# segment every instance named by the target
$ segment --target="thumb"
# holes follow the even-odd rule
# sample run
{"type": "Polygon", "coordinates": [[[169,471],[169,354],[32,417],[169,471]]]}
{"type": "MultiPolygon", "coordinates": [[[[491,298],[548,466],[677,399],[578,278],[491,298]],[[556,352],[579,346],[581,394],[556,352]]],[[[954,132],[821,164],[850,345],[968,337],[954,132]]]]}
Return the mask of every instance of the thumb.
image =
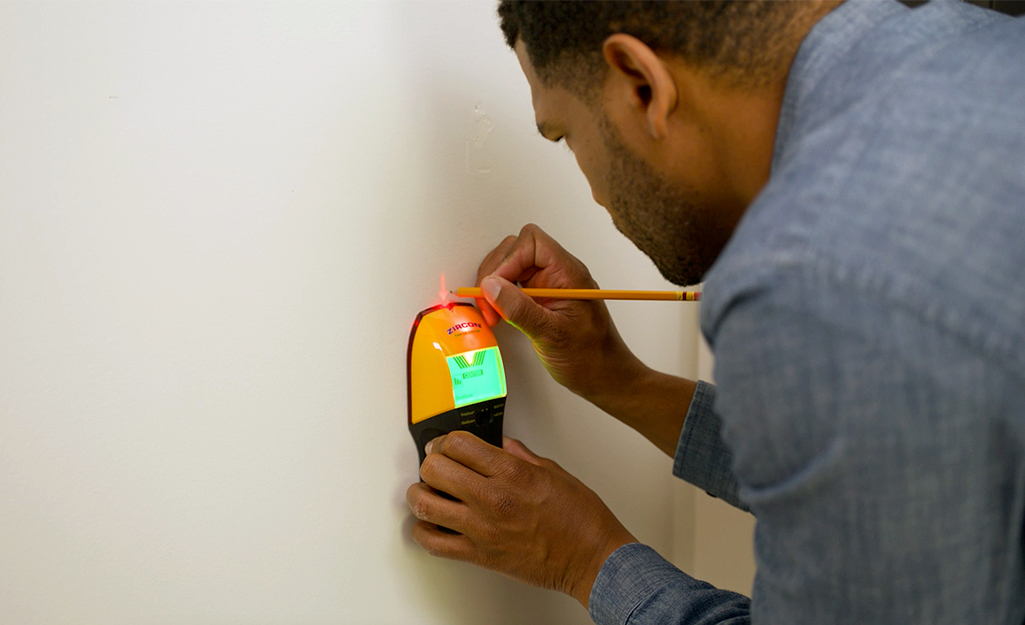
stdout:
{"type": "Polygon", "coordinates": [[[490,276],[481,281],[481,288],[485,298],[505,320],[532,339],[539,338],[548,320],[549,311],[535,302],[532,298],[525,294],[512,283],[498,276],[490,276]]]}
{"type": "Polygon", "coordinates": [[[541,466],[542,458],[531,452],[521,441],[503,435],[503,448],[506,452],[532,464],[541,466]]]}

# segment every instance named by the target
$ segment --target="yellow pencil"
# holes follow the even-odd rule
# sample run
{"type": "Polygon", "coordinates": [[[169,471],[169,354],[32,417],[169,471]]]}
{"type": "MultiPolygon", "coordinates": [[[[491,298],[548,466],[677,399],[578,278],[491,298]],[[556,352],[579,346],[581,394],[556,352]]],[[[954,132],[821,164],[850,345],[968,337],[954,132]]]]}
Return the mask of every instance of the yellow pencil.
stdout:
{"type": "MultiPolygon", "coordinates": [[[[523,292],[529,296],[536,298],[569,299],[641,300],[680,301],[700,301],[702,293],[691,291],[648,291],[626,290],[584,289],[541,288],[521,288],[523,292]]],[[[458,297],[473,298],[483,298],[481,288],[461,287],[452,292],[458,297]]]]}

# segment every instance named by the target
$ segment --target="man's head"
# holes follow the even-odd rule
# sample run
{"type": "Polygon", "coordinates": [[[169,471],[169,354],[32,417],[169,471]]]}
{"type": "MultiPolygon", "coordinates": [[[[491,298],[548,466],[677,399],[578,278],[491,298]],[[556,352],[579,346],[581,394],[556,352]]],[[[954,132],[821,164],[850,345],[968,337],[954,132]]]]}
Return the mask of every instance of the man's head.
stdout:
{"type": "Polygon", "coordinates": [[[787,70],[804,34],[835,4],[765,0],[710,2],[602,2],[501,0],[498,11],[506,41],[515,50],[530,85],[539,132],[551,141],[566,140],[591,186],[596,201],[607,208],[617,228],[649,256],[667,279],[682,286],[699,282],[726,243],[743,211],[767,180],[776,125],[787,70]]]}

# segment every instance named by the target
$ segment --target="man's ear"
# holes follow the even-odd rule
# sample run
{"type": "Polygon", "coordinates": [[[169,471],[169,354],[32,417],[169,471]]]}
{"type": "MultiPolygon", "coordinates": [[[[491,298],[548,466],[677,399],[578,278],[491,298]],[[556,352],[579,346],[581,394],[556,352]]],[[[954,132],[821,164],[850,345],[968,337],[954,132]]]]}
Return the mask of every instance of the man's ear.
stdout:
{"type": "Polygon", "coordinates": [[[618,33],[608,37],[603,44],[603,55],[610,68],[610,78],[605,85],[615,91],[619,90],[621,95],[625,95],[628,105],[644,116],[646,129],[654,139],[661,140],[667,136],[669,116],[676,107],[679,95],[673,75],[651,48],[633,36],[618,33]]]}

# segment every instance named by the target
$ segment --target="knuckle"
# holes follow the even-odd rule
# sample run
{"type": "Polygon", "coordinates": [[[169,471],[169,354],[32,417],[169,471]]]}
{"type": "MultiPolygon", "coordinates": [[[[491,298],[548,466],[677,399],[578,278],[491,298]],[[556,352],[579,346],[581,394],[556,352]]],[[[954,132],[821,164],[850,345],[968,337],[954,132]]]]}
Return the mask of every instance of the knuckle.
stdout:
{"type": "Polygon", "coordinates": [[[428,480],[429,476],[436,475],[438,468],[438,463],[440,460],[440,456],[435,453],[427,455],[420,467],[420,477],[426,481],[428,480]]]}
{"type": "Polygon", "coordinates": [[[502,469],[502,478],[504,482],[520,485],[521,484],[527,484],[531,478],[529,466],[526,462],[514,457],[512,462],[505,463],[502,469]]]}
{"type": "Polygon", "coordinates": [[[549,470],[558,471],[563,471],[562,467],[558,463],[551,459],[547,458],[540,458],[539,462],[542,467],[549,470]]]}
{"type": "Polygon", "coordinates": [[[487,254],[481,263],[478,268],[478,283],[485,277],[494,272],[508,256],[518,240],[515,235],[508,235],[493,249],[487,254]]]}
{"type": "Polygon", "coordinates": [[[498,518],[510,518],[515,516],[519,507],[516,498],[509,493],[504,491],[500,491],[493,494],[491,498],[491,504],[493,511],[498,518]]]}
{"type": "Polygon", "coordinates": [[[530,239],[536,243],[539,242],[548,245],[555,243],[555,241],[538,225],[534,223],[528,223],[521,229],[520,237],[530,239]]]}
{"type": "Polygon", "coordinates": [[[421,544],[421,545],[428,554],[434,557],[441,557],[445,555],[445,552],[440,541],[430,534],[426,534],[421,544]]]}
{"type": "Polygon", "coordinates": [[[492,483],[484,492],[480,493],[480,499],[486,505],[489,512],[488,516],[498,519],[515,517],[521,507],[520,498],[517,493],[522,489],[530,489],[529,475],[521,467],[511,466],[505,468],[500,478],[503,483],[517,485],[513,488],[499,485],[492,483]]]}
{"type": "Polygon", "coordinates": [[[434,557],[441,557],[445,555],[445,552],[440,541],[427,530],[421,527],[419,532],[414,535],[414,540],[430,555],[434,557]]]}
{"type": "Polygon", "coordinates": [[[553,347],[558,348],[564,348],[570,345],[572,338],[572,334],[569,328],[561,324],[554,320],[546,320],[542,327],[542,334],[547,342],[553,347]]]}
{"type": "Polygon", "coordinates": [[[462,430],[455,430],[447,435],[443,442],[444,451],[442,452],[446,455],[455,454],[459,454],[468,450],[474,446],[476,437],[469,432],[462,430]]]}
{"type": "Polygon", "coordinates": [[[431,506],[429,500],[425,494],[421,493],[414,498],[411,508],[414,517],[421,520],[427,520],[431,513],[431,506]]]}
{"type": "Polygon", "coordinates": [[[493,545],[501,539],[501,532],[495,524],[488,522],[480,523],[476,529],[474,538],[477,543],[481,545],[493,545]]]}

